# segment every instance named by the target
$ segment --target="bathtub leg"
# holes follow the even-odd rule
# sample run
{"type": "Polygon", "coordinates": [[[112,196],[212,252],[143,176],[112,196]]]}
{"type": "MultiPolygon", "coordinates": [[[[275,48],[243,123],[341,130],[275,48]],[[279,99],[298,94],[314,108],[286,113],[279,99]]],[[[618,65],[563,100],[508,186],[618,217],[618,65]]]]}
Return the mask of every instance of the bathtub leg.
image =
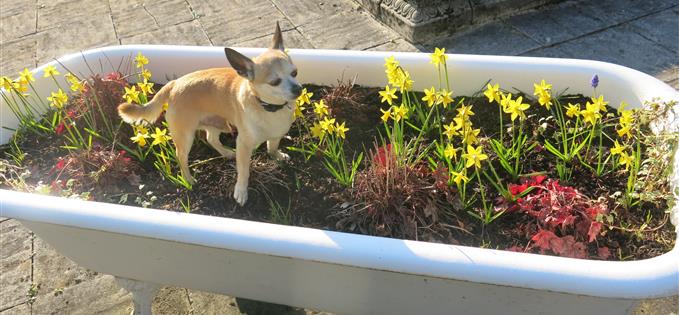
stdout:
{"type": "Polygon", "coordinates": [[[134,308],[131,315],[152,315],[152,301],[161,286],[156,284],[134,280],[119,277],[115,277],[117,283],[133,295],[133,302],[134,308]]]}

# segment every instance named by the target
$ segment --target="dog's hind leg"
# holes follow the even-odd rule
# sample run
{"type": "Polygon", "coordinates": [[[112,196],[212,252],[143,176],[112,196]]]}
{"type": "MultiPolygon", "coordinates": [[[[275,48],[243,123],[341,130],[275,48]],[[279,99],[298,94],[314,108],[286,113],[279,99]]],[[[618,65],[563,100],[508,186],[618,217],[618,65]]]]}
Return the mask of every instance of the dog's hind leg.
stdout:
{"type": "Polygon", "coordinates": [[[190,184],[194,184],[196,181],[192,175],[188,166],[188,156],[194,139],[195,131],[191,131],[184,134],[173,135],[173,139],[175,144],[176,150],[176,154],[183,178],[189,182],[190,184]]]}
{"type": "Polygon", "coordinates": [[[223,146],[223,145],[219,139],[219,135],[220,135],[222,131],[216,128],[212,127],[202,127],[206,132],[206,139],[209,144],[217,151],[223,156],[229,159],[235,158],[236,154],[233,149],[229,149],[223,146]]]}
{"type": "Polygon", "coordinates": [[[166,114],[166,118],[169,130],[175,145],[177,158],[183,178],[191,184],[196,183],[195,178],[191,175],[188,164],[188,156],[194,140],[197,123],[191,124],[189,119],[180,120],[175,112],[168,111],[166,114]]]}

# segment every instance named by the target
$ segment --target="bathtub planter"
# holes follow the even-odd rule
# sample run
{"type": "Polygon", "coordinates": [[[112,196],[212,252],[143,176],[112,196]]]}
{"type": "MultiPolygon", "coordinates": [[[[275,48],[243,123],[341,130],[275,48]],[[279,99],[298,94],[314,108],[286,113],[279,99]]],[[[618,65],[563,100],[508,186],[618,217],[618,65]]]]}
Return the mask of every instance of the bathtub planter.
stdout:
{"type": "MultiPolygon", "coordinates": [[[[679,247],[652,259],[623,262],[585,260],[384,238],[124,206],[51,197],[2,190],[0,216],[17,219],[60,252],[82,266],[98,272],[115,275],[122,286],[134,293],[135,313],[150,314],[150,301],[160,285],[170,285],[271,302],[348,314],[536,314],[628,314],[639,300],[679,294],[679,247]]],[[[595,72],[602,80],[597,90],[615,104],[623,100],[636,107],[655,96],[665,100],[679,100],[677,91],[650,76],[624,67],[600,62],[559,59],[458,55],[449,55],[450,82],[458,95],[470,95],[488,80],[523,90],[531,90],[533,82],[545,79],[559,89],[585,93],[590,91],[589,80],[595,72]]],[[[340,77],[357,77],[357,85],[384,86],[383,59],[392,54],[417,78],[415,90],[434,85],[428,54],[306,50],[292,50],[291,55],[299,69],[300,82],[331,85],[340,77]]],[[[66,56],[52,63],[63,72],[61,64],[76,74],[90,74],[92,64],[102,73],[110,72],[125,59],[141,52],[154,62],[148,65],[155,77],[171,79],[194,70],[227,65],[222,47],[148,46],[114,46],[66,56]]],[[[37,78],[35,84],[38,94],[47,95],[52,89],[52,80],[37,78]]],[[[17,126],[13,116],[3,103],[1,126],[17,126]]],[[[679,171],[675,170],[672,179],[673,189],[679,188],[679,171]]],[[[672,224],[679,224],[679,206],[672,211],[672,224]]],[[[0,139],[4,144],[12,134],[2,129],[0,139]]],[[[240,49],[247,55],[258,55],[260,49],[240,49]]],[[[679,128],[679,121],[671,117],[668,127],[679,128]]],[[[679,154],[673,160],[679,165],[679,154]]],[[[46,65],[37,69],[39,75],[46,65]]]]}

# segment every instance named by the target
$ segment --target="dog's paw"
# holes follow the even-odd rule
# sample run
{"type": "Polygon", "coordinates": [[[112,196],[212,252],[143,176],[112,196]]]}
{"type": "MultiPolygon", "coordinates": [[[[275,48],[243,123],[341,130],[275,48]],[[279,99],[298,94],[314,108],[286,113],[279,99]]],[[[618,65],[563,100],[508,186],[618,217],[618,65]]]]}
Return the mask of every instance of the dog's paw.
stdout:
{"type": "Polygon", "coordinates": [[[270,154],[271,157],[279,161],[286,161],[290,159],[290,156],[287,154],[279,150],[278,150],[271,153],[270,154]]]}
{"type": "Polygon", "coordinates": [[[248,198],[248,192],[247,185],[238,185],[238,183],[235,187],[234,191],[234,195],[233,195],[236,202],[241,206],[243,206],[246,202],[248,198]]]}

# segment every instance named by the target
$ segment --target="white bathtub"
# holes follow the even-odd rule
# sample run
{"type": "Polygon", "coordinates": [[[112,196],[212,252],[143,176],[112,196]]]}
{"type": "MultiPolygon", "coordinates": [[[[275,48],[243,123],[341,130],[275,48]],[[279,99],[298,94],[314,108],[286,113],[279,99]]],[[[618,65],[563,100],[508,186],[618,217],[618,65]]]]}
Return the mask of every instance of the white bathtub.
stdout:
{"type": "MultiPolygon", "coordinates": [[[[159,285],[170,285],[271,302],[349,314],[628,314],[639,300],[679,294],[679,248],[652,259],[623,262],[584,260],[357,235],[231,219],[65,199],[2,190],[0,216],[17,219],[60,252],[84,267],[120,278],[123,285],[135,293],[135,305],[138,313],[150,313],[149,299],[159,285]]],[[[677,91],[648,75],[620,66],[599,62],[575,60],[489,56],[449,55],[450,80],[456,95],[475,93],[489,78],[503,86],[532,92],[532,83],[544,79],[560,90],[568,87],[570,92],[591,93],[590,78],[597,73],[601,81],[598,90],[615,106],[623,100],[635,107],[654,97],[679,100],[677,91]]],[[[141,52],[149,58],[154,78],[173,78],[193,70],[228,65],[222,48],[170,46],[115,46],[62,57],[59,61],[75,73],[90,74],[85,59],[95,71],[109,72],[125,58],[141,52]]],[[[358,85],[384,86],[383,59],[392,53],[316,50],[292,50],[291,54],[299,69],[299,78],[303,83],[334,84],[339,77],[352,78],[356,75],[358,85]]],[[[393,53],[411,73],[419,90],[434,85],[436,80],[427,54],[393,53]]],[[[54,88],[47,79],[38,78],[36,83],[39,93],[46,95],[54,88]]],[[[16,122],[4,104],[1,119],[2,126],[15,126],[16,122]]],[[[679,222],[679,207],[675,207],[671,217],[675,227],[679,222]]],[[[679,171],[674,170],[673,185],[679,188],[679,171]]],[[[2,129],[0,139],[5,143],[11,134],[2,129]]],[[[248,55],[258,55],[259,49],[241,49],[248,55]]],[[[679,165],[679,154],[674,162],[679,165]]]]}

